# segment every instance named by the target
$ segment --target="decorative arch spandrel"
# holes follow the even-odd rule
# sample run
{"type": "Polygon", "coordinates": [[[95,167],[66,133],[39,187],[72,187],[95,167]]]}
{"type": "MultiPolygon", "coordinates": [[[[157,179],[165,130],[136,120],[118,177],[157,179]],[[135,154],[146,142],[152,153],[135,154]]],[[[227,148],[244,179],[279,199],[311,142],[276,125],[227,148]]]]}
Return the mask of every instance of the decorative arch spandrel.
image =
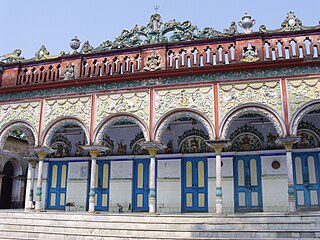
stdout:
{"type": "Polygon", "coordinates": [[[175,89],[171,89],[161,90],[155,91],[155,123],[163,116],[170,111],[176,109],[190,109],[197,110],[208,118],[212,120],[214,119],[213,103],[213,90],[211,85],[206,87],[184,88],[175,89]]]}
{"type": "Polygon", "coordinates": [[[219,84],[219,115],[220,123],[229,111],[243,104],[256,103],[260,103],[269,107],[273,109],[281,116],[283,115],[282,107],[282,103],[281,88],[280,81],[270,81],[266,82],[239,83],[219,84]]]}
{"type": "Polygon", "coordinates": [[[83,97],[78,97],[58,99],[51,99],[45,101],[44,117],[44,128],[46,128],[49,124],[53,122],[57,119],[64,117],[74,117],[80,120],[84,123],[86,127],[90,127],[91,113],[91,106],[92,102],[91,100],[91,96],[81,96],[83,97]]]}
{"type": "Polygon", "coordinates": [[[314,100],[320,99],[320,78],[318,77],[319,78],[302,79],[298,79],[288,80],[287,83],[288,100],[289,108],[289,114],[290,120],[296,112],[305,104],[314,100]]]}
{"type": "Polygon", "coordinates": [[[120,93],[101,95],[97,95],[96,123],[98,124],[104,119],[109,116],[113,114],[122,113],[128,113],[133,114],[141,118],[145,123],[149,123],[149,91],[144,91],[142,92],[120,93]]]}
{"type": "Polygon", "coordinates": [[[23,121],[29,123],[34,129],[38,129],[40,120],[41,102],[39,101],[34,101],[30,102],[10,103],[0,105],[0,129],[10,122],[23,121]]]}

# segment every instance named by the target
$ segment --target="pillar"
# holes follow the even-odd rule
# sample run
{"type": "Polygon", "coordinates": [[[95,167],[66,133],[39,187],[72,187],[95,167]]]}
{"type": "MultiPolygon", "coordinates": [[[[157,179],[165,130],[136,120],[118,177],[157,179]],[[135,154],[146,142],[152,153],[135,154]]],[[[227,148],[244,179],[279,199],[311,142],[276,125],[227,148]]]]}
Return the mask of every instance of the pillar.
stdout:
{"type": "Polygon", "coordinates": [[[166,146],[158,142],[145,142],[141,144],[142,148],[144,148],[148,150],[150,156],[149,173],[149,194],[148,199],[149,213],[156,213],[156,192],[157,194],[156,185],[156,159],[155,157],[158,150],[163,149],[166,147],[166,146]]]}
{"type": "Polygon", "coordinates": [[[27,211],[32,209],[33,207],[33,202],[34,188],[35,170],[36,165],[36,161],[29,161],[28,166],[27,178],[27,182],[25,198],[25,210],[27,211]]]}
{"type": "Polygon", "coordinates": [[[98,150],[88,150],[90,154],[91,158],[91,172],[90,183],[89,202],[89,207],[88,212],[90,213],[94,213],[95,211],[95,199],[96,195],[95,191],[96,185],[96,162],[97,156],[98,156],[100,151],[98,150]]]}
{"type": "Polygon", "coordinates": [[[46,156],[48,152],[36,152],[36,155],[37,153],[39,159],[38,170],[37,188],[36,191],[36,199],[35,210],[37,211],[41,211],[42,192],[42,181],[43,165],[44,159],[46,156]]]}
{"type": "Polygon", "coordinates": [[[224,147],[228,144],[229,140],[209,140],[205,142],[214,149],[216,156],[216,204],[216,213],[220,215],[223,213],[223,200],[222,181],[221,161],[221,154],[224,147]]]}
{"type": "Polygon", "coordinates": [[[156,159],[155,157],[158,150],[158,148],[148,148],[149,153],[150,155],[149,174],[149,192],[148,201],[149,209],[149,213],[155,213],[156,211],[156,186],[155,188],[156,182],[156,159]]]}
{"type": "Polygon", "coordinates": [[[292,159],[292,148],[295,143],[299,142],[300,138],[301,137],[286,137],[284,138],[278,138],[277,140],[278,142],[283,144],[286,150],[287,173],[288,177],[288,196],[289,212],[295,212],[296,210],[296,198],[294,188],[293,168],[292,159]]]}

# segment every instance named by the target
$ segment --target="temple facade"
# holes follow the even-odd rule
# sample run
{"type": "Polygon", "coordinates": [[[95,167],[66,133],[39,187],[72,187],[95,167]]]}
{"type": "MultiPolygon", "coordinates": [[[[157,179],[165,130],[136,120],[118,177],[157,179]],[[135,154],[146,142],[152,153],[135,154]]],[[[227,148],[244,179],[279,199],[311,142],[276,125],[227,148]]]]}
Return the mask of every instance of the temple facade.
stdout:
{"type": "Polygon", "coordinates": [[[0,208],[22,208],[39,211],[46,210],[172,213],[191,212],[210,212],[220,214],[234,212],[320,210],[319,158],[320,138],[320,26],[307,27],[290,11],[278,30],[269,30],[263,24],[256,33],[251,29],[256,21],[247,14],[237,23],[243,30],[239,31],[236,22],[222,32],[209,27],[200,30],[189,21],[179,22],[175,20],[164,23],[158,13],[152,15],[147,26],[136,26],[130,30],[124,30],[113,41],[108,40],[94,48],[87,40],[83,44],[75,37],[70,44],[72,51],[51,55],[44,45],[35,54],[34,58],[24,60],[20,48],[3,56],[0,65],[0,208]]]}

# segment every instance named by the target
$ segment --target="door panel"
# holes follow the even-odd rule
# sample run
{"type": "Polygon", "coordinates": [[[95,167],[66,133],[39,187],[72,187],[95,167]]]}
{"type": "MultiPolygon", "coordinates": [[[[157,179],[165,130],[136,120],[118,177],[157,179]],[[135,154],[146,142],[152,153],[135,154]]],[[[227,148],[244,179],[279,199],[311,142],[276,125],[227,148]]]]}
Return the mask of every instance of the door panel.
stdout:
{"type": "Polygon", "coordinates": [[[309,152],[307,153],[293,153],[293,168],[296,199],[296,203],[298,208],[303,209],[318,208],[320,207],[320,203],[319,199],[320,195],[319,180],[319,154],[316,152],[309,152]]]}
{"type": "Polygon", "coordinates": [[[234,191],[235,211],[262,211],[262,198],[261,175],[261,161],[259,156],[239,156],[234,158],[234,191]]]}
{"type": "Polygon", "coordinates": [[[95,209],[99,211],[108,211],[109,209],[109,183],[110,165],[110,161],[101,160],[97,160],[96,169],[96,187],[95,191],[96,195],[95,200],[95,209]]]}
{"type": "Polygon", "coordinates": [[[135,159],[133,165],[133,189],[132,204],[133,202],[132,210],[135,211],[148,211],[149,209],[148,203],[149,187],[149,166],[150,160],[148,159],[135,159]]]}
{"type": "Polygon", "coordinates": [[[67,183],[67,179],[68,163],[66,162],[59,161],[55,161],[53,162],[49,162],[48,185],[47,204],[47,208],[50,209],[65,209],[66,191],[67,183]]]}
{"type": "Polygon", "coordinates": [[[208,211],[207,188],[207,158],[186,158],[182,160],[182,212],[195,211],[208,211]]]}

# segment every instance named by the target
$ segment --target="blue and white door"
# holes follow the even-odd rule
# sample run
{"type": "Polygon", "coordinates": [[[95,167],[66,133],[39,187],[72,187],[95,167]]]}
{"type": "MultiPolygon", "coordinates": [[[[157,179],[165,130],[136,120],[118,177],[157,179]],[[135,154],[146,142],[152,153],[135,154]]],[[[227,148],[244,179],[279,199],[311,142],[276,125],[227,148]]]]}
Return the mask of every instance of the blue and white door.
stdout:
{"type": "Polygon", "coordinates": [[[263,211],[262,197],[261,174],[261,160],[259,156],[238,156],[234,158],[234,199],[235,211],[243,211],[247,212],[254,211],[263,211]]]}
{"type": "Polygon", "coordinates": [[[132,210],[135,211],[149,211],[148,203],[149,187],[149,168],[150,160],[148,159],[136,159],[134,160],[133,161],[133,183],[132,210]]]}
{"type": "Polygon", "coordinates": [[[101,160],[97,160],[96,165],[96,187],[95,191],[96,195],[95,200],[95,210],[100,211],[108,211],[109,209],[109,185],[110,165],[110,161],[101,160]]]}
{"type": "Polygon", "coordinates": [[[296,206],[301,209],[320,208],[320,201],[319,172],[319,153],[315,152],[311,152],[307,153],[293,153],[293,164],[294,184],[296,199],[296,206]]]}
{"type": "Polygon", "coordinates": [[[49,164],[48,171],[48,183],[47,204],[47,208],[50,209],[65,209],[66,195],[67,180],[68,164],[67,162],[59,161],[55,161],[51,162],[50,160],[49,164]]]}
{"type": "Polygon", "coordinates": [[[207,184],[207,158],[184,158],[182,161],[182,212],[204,212],[208,211],[208,207],[207,184]]]}

